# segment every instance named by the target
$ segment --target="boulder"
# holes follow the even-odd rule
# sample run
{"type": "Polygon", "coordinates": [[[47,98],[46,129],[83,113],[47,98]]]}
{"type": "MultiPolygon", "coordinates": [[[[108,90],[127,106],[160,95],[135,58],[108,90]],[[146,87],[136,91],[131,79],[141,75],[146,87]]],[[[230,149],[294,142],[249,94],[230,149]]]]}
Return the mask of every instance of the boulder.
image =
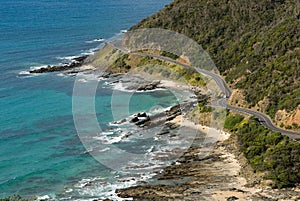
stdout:
{"type": "Polygon", "coordinates": [[[143,113],[139,113],[138,112],[137,117],[147,117],[147,115],[144,111],[143,113]]]}
{"type": "Polygon", "coordinates": [[[139,121],[139,118],[136,116],[130,120],[131,123],[135,123],[139,121]]]}

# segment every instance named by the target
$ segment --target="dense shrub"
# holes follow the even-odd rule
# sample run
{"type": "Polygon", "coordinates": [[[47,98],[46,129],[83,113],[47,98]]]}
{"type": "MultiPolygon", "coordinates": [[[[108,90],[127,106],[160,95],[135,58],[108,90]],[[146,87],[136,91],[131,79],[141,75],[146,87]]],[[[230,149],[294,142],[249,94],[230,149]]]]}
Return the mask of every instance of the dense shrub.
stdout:
{"type": "Polygon", "coordinates": [[[200,113],[208,113],[213,111],[213,108],[209,106],[206,105],[206,101],[201,101],[203,102],[198,103],[197,109],[198,109],[200,113]]]}
{"type": "MultiPolygon", "coordinates": [[[[273,132],[261,126],[257,120],[252,117],[245,123],[238,128],[236,132],[238,137],[239,148],[244,154],[250,164],[253,168],[255,172],[265,172],[265,178],[273,181],[273,188],[292,187],[300,183],[300,143],[293,141],[277,132],[273,132]]],[[[242,118],[238,117],[229,116],[226,121],[231,128],[236,126],[242,118]]]]}
{"type": "Polygon", "coordinates": [[[210,55],[218,68],[226,77],[227,83],[236,83],[234,87],[244,89],[246,100],[253,106],[265,97],[269,98],[270,104],[266,112],[273,118],[277,110],[284,109],[290,111],[296,108],[300,103],[300,73],[299,69],[300,41],[300,28],[299,24],[300,14],[300,1],[246,0],[212,0],[208,1],[204,0],[176,0],[157,13],[142,21],[131,29],[144,28],[152,28],[156,27],[168,29],[184,34],[199,43],[210,55]]]}
{"type": "Polygon", "coordinates": [[[174,60],[178,59],[179,57],[179,56],[169,52],[163,51],[162,51],[161,55],[165,57],[168,57],[174,60]]]}
{"type": "Polygon", "coordinates": [[[225,119],[224,128],[230,130],[234,130],[236,125],[240,123],[244,118],[242,115],[231,115],[229,116],[225,119]]]}

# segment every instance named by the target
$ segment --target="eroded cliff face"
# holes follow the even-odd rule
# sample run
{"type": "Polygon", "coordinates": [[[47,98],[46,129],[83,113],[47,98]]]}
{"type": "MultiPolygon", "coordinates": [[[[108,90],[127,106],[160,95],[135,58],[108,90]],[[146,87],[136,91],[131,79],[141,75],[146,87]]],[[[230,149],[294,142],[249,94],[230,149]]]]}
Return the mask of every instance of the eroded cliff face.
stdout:
{"type": "Polygon", "coordinates": [[[229,99],[228,103],[231,105],[238,107],[243,107],[247,108],[249,107],[249,103],[245,100],[245,96],[243,94],[243,90],[238,89],[234,89],[232,92],[232,94],[229,99]]]}
{"type": "MultiPolygon", "coordinates": [[[[300,131],[300,104],[296,109],[289,112],[286,110],[279,110],[277,111],[273,120],[275,124],[279,127],[290,130],[299,131],[300,131]]],[[[253,107],[251,107],[250,103],[247,102],[244,93],[243,95],[243,90],[239,89],[234,89],[230,98],[229,99],[228,103],[233,106],[247,108],[264,113],[266,113],[266,112],[269,107],[271,103],[269,99],[266,97],[262,98],[264,99],[260,101],[253,107]]]]}
{"type": "Polygon", "coordinates": [[[275,118],[275,122],[276,122],[278,126],[283,127],[285,128],[299,131],[300,129],[300,104],[296,109],[290,112],[288,112],[285,110],[278,110],[276,113],[275,118]]]}
{"type": "Polygon", "coordinates": [[[243,90],[238,89],[234,89],[231,96],[229,99],[229,104],[238,107],[248,108],[250,109],[264,113],[265,113],[267,109],[269,106],[270,102],[268,98],[266,97],[264,97],[264,99],[260,101],[253,107],[251,107],[250,103],[248,103],[245,99],[245,97],[243,93],[243,90]]]}

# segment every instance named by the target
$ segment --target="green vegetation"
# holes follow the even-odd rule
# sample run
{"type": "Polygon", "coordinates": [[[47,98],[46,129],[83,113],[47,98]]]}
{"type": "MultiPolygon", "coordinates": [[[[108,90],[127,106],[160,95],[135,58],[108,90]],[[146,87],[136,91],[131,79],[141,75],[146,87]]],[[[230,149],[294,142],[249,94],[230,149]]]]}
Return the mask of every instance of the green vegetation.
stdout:
{"type": "Polygon", "coordinates": [[[199,124],[207,126],[212,126],[212,122],[213,123],[213,127],[217,127],[221,128],[223,125],[224,120],[226,116],[226,112],[227,111],[222,108],[214,108],[206,104],[209,102],[209,95],[200,95],[202,96],[198,96],[198,104],[197,106],[193,108],[193,110],[188,113],[186,117],[191,121],[195,123],[195,124],[199,124]]]}
{"type": "Polygon", "coordinates": [[[259,124],[258,120],[252,117],[245,123],[240,115],[235,116],[229,115],[226,120],[225,124],[228,130],[235,130],[238,138],[239,149],[245,156],[255,172],[260,172],[265,173],[265,179],[269,179],[273,181],[272,187],[277,188],[292,187],[300,183],[300,143],[293,141],[277,132],[273,132],[265,128],[259,124]]]}
{"type": "Polygon", "coordinates": [[[278,0],[255,0],[251,1],[245,0],[213,0],[209,1],[203,0],[176,0],[160,11],[137,24],[131,29],[144,28],[163,28],[182,33],[191,38],[201,45],[209,53],[216,65],[222,73],[226,77],[226,81],[231,84],[236,83],[233,87],[243,89],[247,101],[252,107],[266,96],[270,102],[266,112],[273,118],[277,110],[284,109],[290,111],[296,108],[300,103],[300,73],[299,69],[300,51],[300,28],[299,24],[300,16],[300,1],[278,0]]]}
{"type": "Polygon", "coordinates": [[[225,120],[224,124],[224,128],[232,131],[237,129],[237,127],[239,124],[240,123],[243,121],[244,117],[241,115],[231,115],[233,116],[228,116],[225,120]]]}
{"type": "MultiPolygon", "coordinates": [[[[118,51],[114,49],[109,46],[107,46],[101,50],[104,53],[99,56],[95,56],[94,60],[93,62],[98,64],[95,66],[105,66],[107,71],[114,73],[126,73],[132,70],[138,70],[154,75],[187,83],[194,86],[200,86],[202,87],[206,85],[206,80],[205,82],[204,77],[192,68],[188,68],[167,62],[147,56],[143,56],[132,54],[122,54],[118,51]]],[[[163,51],[161,55],[175,59],[179,57],[173,54],[163,51]]]]}
{"type": "Polygon", "coordinates": [[[143,57],[139,56],[141,57],[138,62],[136,62],[132,67],[127,64],[129,60],[131,60],[130,56],[126,54],[121,57],[114,62],[112,66],[112,69],[119,69],[119,71],[123,71],[122,70],[126,72],[130,69],[140,70],[147,73],[160,77],[174,80],[187,83],[194,86],[200,86],[202,87],[206,85],[206,81],[205,81],[203,76],[193,69],[191,68],[187,68],[174,64],[169,63],[164,61],[147,56],[143,57]]]}
{"type": "Polygon", "coordinates": [[[128,72],[126,71],[130,70],[131,66],[129,66],[126,62],[127,59],[128,61],[129,55],[127,54],[125,54],[116,59],[112,65],[112,68],[113,70],[118,69],[123,72],[128,72]]]}
{"type": "Polygon", "coordinates": [[[213,108],[209,106],[204,105],[206,104],[204,101],[197,104],[199,105],[196,107],[197,111],[198,109],[200,113],[208,113],[213,111],[213,108]]]}
{"type": "MultiPolygon", "coordinates": [[[[246,100],[252,107],[266,97],[270,103],[266,110],[270,116],[274,117],[277,111],[283,109],[290,111],[294,110],[300,103],[300,68],[299,64],[300,56],[300,2],[285,0],[255,0],[251,1],[243,0],[213,0],[209,1],[203,0],[176,0],[159,12],[143,20],[131,29],[144,28],[164,28],[184,34],[193,39],[205,49],[210,55],[218,68],[232,86],[243,90],[246,100]]],[[[265,178],[273,180],[273,188],[291,187],[300,182],[300,144],[280,134],[269,130],[260,125],[256,119],[252,118],[248,120],[239,115],[235,116],[229,115],[225,122],[225,128],[235,132],[238,138],[239,147],[255,171],[263,173],[265,178]]],[[[195,113],[200,114],[208,109],[203,105],[199,104],[195,113]]],[[[188,74],[184,78],[197,80],[192,75],[188,74]]],[[[295,128],[300,126],[295,124],[286,128],[295,128]]]]}
{"type": "Polygon", "coordinates": [[[179,57],[179,56],[169,52],[163,51],[162,50],[161,56],[168,57],[174,60],[178,59],[179,57]]]}
{"type": "MultiPolygon", "coordinates": [[[[202,87],[206,85],[205,77],[200,74],[192,68],[188,68],[184,67],[147,56],[143,56],[135,54],[125,54],[120,51],[109,45],[107,45],[94,55],[89,58],[90,62],[96,67],[105,71],[112,73],[128,73],[130,70],[141,71],[163,78],[175,80],[189,84],[195,86],[200,86],[202,87]]],[[[162,52],[156,52],[159,54],[173,59],[177,59],[179,57],[174,54],[164,51],[162,52]]]]}

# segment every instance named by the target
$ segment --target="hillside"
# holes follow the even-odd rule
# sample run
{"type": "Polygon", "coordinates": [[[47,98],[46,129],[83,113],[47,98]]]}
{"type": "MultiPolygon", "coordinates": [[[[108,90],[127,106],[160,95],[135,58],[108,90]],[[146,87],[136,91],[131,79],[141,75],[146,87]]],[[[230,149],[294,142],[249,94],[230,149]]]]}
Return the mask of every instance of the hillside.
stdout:
{"type": "Polygon", "coordinates": [[[131,29],[144,28],[151,28],[158,27],[173,30],[184,34],[198,42],[210,55],[218,68],[222,74],[238,96],[239,97],[230,103],[251,108],[265,112],[275,119],[277,124],[288,128],[292,127],[296,129],[300,123],[300,113],[299,109],[300,101],[300,68],[299,64],[300,60],[300,2],[292,0],[255,0],[251,1],[241,0],[176,0],[159,12],[143,20],[131,29]]]}

